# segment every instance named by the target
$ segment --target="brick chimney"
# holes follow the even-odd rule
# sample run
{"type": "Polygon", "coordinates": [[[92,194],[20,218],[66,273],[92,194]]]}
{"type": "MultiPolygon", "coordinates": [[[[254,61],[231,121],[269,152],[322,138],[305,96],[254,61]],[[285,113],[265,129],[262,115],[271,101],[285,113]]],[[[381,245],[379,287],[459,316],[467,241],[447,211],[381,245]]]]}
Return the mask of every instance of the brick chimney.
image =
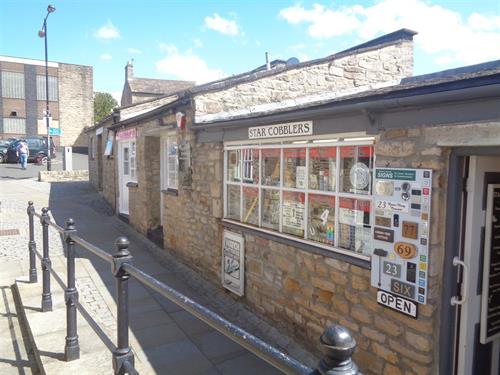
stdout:
{"type": "Polygon", "coordinates": [[[128,82],[130,78],[131,80],[133,77],[133,59],[127,63],[125,67],[125,81],[128,82]]]}

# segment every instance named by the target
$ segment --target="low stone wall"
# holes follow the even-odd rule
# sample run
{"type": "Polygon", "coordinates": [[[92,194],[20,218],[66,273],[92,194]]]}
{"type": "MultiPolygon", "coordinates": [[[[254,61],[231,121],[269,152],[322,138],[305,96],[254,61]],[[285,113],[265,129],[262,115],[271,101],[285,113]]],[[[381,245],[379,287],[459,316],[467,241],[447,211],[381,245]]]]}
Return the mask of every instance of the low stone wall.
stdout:
{"type": "Polygon", "coordinates": [[[43,182],[56,182],[77,181],[89,181],[89,172],[86,170],[75,170],[73,171],[39,171],[38,181],[43,182]]]}

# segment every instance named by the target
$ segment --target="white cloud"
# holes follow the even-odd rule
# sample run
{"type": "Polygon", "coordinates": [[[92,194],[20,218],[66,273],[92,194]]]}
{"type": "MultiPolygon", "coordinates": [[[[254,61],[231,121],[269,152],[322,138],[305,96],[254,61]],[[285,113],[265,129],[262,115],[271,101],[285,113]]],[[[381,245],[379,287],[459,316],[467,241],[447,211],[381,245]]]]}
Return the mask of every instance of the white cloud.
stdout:
{"type": "Polygon", "coordinates": [[[177,79],[195,81],[199,84],[216,80],[225,77],[226,75],[222,70],[209,68],[206,62],[201,58],[193,53],[191,49],[184,52],[179,51],[175,45],[169,44],[161,44],[160,47],[167,55],[163,58],[155,63],[156,69],[161,73],[173,76],[177,79]]]}
{"type": "Polygon", "coordinates": [[[105,25],[101,26],[93,35],[97,38],[106,40],[115,39],[120,37],[120,33],[118,29],[110,22],[112,21],[108,21],[105,25]]]}
{"type": "Polygon", "coordinates": [[[200,48],[203,47],[203,43],[202,42],[199,38],[195,38],[194,40],[193,38],[193,43],[196,48],[200,48]]]}
{"type": "Polygon", "coordinates": [[[142,51],[138,49],[134,48],[128,48],[127,51],[130,55],[131,54],[137,55],[142,54],[142,51]]]}
{"type": "Polygon", "coordinates": [[[233,20],[229,20],[224,18],[220,16],[216,13],[214,13],[213,18],[209,16],[205,17],[205,26],[209,29],[217,31],[225,35],[230,35],[235,36],[240,34],[239,25],[233,20]]]}
{"type": "Polygon", "coordinates": [[[108,53],[105,53],[100,55],[100,59],[104,61],[108,61],[112,60],[112,55],[108,53]]]}
{"type": "Polygon", "coordinates": [[[111,92],[112,97],[116,100],[119,105],[120,105],[121,101],[121,97],[122,93],[121,91],[114,91],[116,92],[111,92]]]}
{"type": "Polygon", "coordinates": [[[347,7],[336,7],[328,8],[315,3],[310,9],[297,5],[280,10],[280,16],[291,24],[308,24],[308,33],[312,38],[325,39],[337,36],[352,36],[365,40],[403,28],[411,29],[418,32],[414,39],[417,48],[430,55],[435,62],[440,64],[451,63],[470,64],[500,58],[500,17],[474,13],[466,19],[459,13],[439,5],[434,5],[424,0],[383,0],[366,7],[358,5],[347,7]]]}

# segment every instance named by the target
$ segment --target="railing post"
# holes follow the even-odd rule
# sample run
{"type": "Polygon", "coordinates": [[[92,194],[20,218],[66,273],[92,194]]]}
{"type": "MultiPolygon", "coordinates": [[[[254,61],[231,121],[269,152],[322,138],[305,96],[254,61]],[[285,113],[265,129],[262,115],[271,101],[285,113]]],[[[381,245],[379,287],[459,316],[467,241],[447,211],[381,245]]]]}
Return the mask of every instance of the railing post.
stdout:
{"type": "Polygon", "coordinates": [[[42,208],[42,213],[40,221],[42,225],[43,245],[42,269],[43,277],[43,284],[42,301],[41,306],[43,312],[52,311],[52,302],[50,286],[50,278],[51,262],[49,256],[49,236],[48,229],[50,218],[48,214],[48,208],[42,208]]]}
{"type": "Polygon", "coordinates": [[[77,359],[80,357],[80,350],[77,332],[77,315],[78,293],[75,284],[75,243],[72,236],[76,235],[76,230],[74,226],[74,220],[70,217],[66,223],[66,227],[64,232],[64,236],[66,244],[67,254],[67,287],[65,291],[67,333],[65,341],[65,360],[69,361],[77,359]]]}
{"type": "Polygon", "coordinates": [[[123,269],[123,263],[132,263],[132,257],[128,249],[129,245],[129,240],[125,237],[118,237],[115,243],[117,250],[113,257],[112,271],[117,281],[117,348],[113,353],[113,368],[115,374],[125,374],[124,362],[127,362],[134,367],[134,356],[129,345],[129,334],[128,336],[129,326],[128,281],[131,275],[123,269]]]}
{"type": "Polygon", "coordinates": [[[321,375],[361,375],[356,364],[351,359],[356,347],[356,342],[347,329],[339,325],[332,325],[327,327],[320,338],[320,343],[324,354],[318,365],[318,370],[321,375]]]}
{"type": "Polygon", "coordinates": [[[36,248],[36,244],[34,238],[34,217],[35,209],[31,200],[28,203],[27,213],[29,218],[29,241],[28,245],[29,253],[29,283],[36,283],[37,281],[36,259],[35,254],[36,248]]]}

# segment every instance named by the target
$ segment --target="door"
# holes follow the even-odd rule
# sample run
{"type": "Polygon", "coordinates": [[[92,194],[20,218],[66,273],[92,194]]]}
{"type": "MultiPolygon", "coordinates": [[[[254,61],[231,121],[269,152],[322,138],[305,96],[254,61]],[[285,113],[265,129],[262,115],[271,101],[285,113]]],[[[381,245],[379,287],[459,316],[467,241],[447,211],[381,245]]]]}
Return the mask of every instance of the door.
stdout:
{"type": "Polygon", "coordinates": [[[481,306],[481,299],[483,292],[483,262],[485,238],[486,196],[489,184],[500,183],[500,156],[471,156],[469,160],[469,170],[466,188],[467,194],[464,227],[465,234],[462,247],[462,259],[455,258],[454,265],[461,267],[461,296],[455,299],[452,303],[456,308],[458,326],[457,339],[457,359],[455,363],[455,372],[459,375],[496,375],[500,374],[499,362],[500,358],[500,339],[484,344],[480,342],[481,306]]]}
{"type": "Polygon", "coordinates": [[[129,193],[127,185],[131,180],[130,165],[130,159],[131,149],[129,141],[119,142],[119,212],[128,215],[129,213],[129,193]]]}

